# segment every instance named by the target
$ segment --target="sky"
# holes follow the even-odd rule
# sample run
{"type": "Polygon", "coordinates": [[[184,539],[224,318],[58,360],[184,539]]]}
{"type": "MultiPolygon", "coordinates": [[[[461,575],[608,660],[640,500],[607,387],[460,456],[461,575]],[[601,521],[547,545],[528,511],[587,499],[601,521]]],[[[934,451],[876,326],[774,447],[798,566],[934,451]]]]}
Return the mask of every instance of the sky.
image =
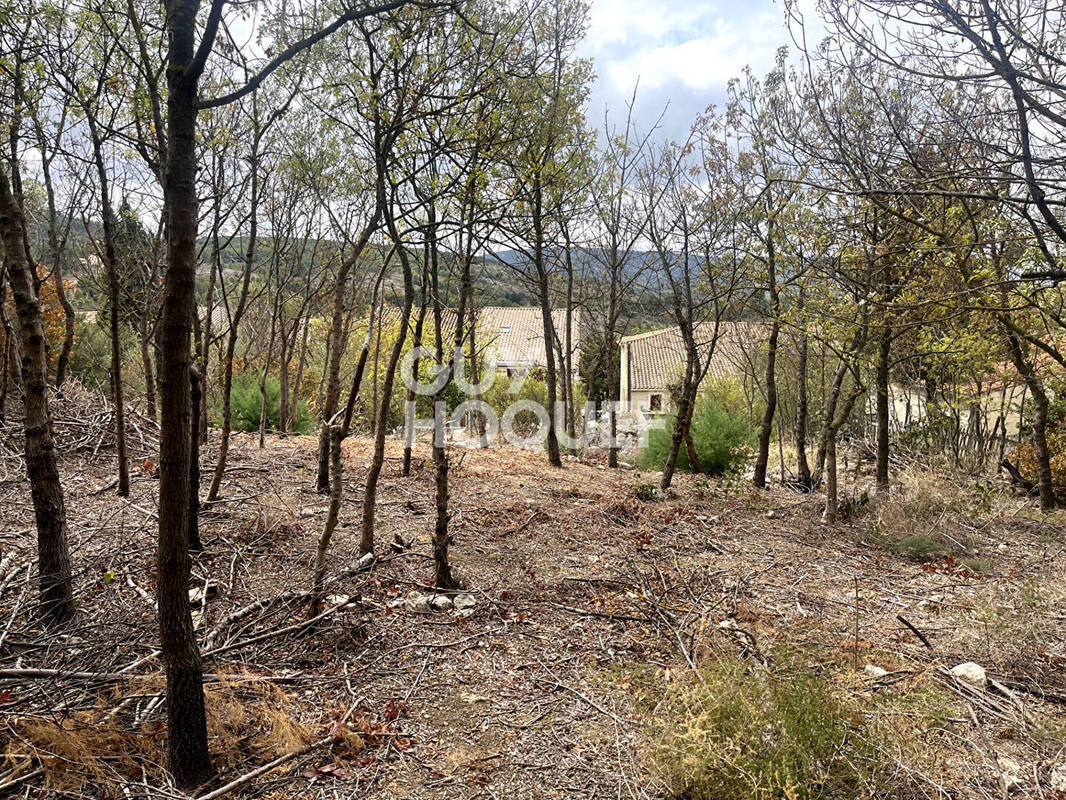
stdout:
{"type": "MultiPolygon", "coordinates": [[[[712,104],[723,108],[727,83],[748,64],[760,78],[772,68],[777,48],[792,41],[784,23],[784,8],[779,0],[609,0],[591,0],[589,30],[578,54],[593,58],[597,77],[589,103],[589,124],[602,132],[605,108],[609,108],[612,118],[624,122],[625,106],[639,80],[635,117],[644,130],[666,109],[660,133],[668,139],[683,139],[694,117],[712,104]]],[[[813,0],[800,3],[808,19],[815,17],[813,0]]]]}

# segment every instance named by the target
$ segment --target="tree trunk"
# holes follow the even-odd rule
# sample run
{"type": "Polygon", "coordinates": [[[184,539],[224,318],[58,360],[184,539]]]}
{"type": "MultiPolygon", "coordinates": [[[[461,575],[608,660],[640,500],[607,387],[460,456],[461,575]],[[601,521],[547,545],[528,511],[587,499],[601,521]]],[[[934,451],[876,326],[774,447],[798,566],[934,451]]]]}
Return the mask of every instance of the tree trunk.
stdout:
{"type": "Polygon", "coordinates": [[[200,441],[199,436],[200,414],[202,399],[202,378],[197,367],[193,364],[190,369],[191,399],[191,431],[190,444],[191,450],[190,461],[189,519],[188,547],[191,552],[202,552],[203,547],[199,534],[198,520],[200,508],[199,492],[200,488],[200,441]]]}
{"type": "Polygon", "coordinates": [[[146,403],[148,416],[151,421],[157,422],[157,414],[155,385],[156,379],[152,363],[151,350],[148,340],[146,319],[144,319],[141,326],[140,349],[145,381],[146,403]]]}
{"type": "Polygon", "coordinates": [[[120,331],[120,290],[115,242],[115,224],[102,149],[102,141],[91,113],[88,118],[93,147],[93,152],[99,183],[103,227],[104,259],[107,272],[109,293],[109,320],[112,398],[114,407],[118,477],[117,496],[124,497],[129,495],[129,479],[126,446],[125,416],[120,331]]]}
{"type": "Polygon", "coordinates": [[[207,497],[208,502],[212,502],[218,499],[222,480],[224,476],[229,447],[232,426],[231,419],[231,398],[233,375],[233,361],[239,333],[239,326],[246,308],[257,240],[258,174],[258,160],[253,152],[250,165],[251,173],[251,187],[248,247],[245,256],[241,290],[236,307],[230,321],[225,354],[223,362],[222,411],[222,427],[219,446],[219,453],[207,497]]]}
{"type": "Polygon", "coordinates": [[[67,296],[64,281],[61,259],[57,257],[53,265],[53,276],[57,298],[64,312],[64,337],[56,363],[56,387],[62,387],[65,382],[68,365],[74,342],[75,326],[75,311],[67,296]]]}
{"type": "Polygon", "coordinates": [[[309,616],[314,616],[317,608],[322,599],[326,568],[326,558],[339,515],[343,489],[343,482],[341,448],[343,437],[343,430],[340,424],[335,423],[330,426],[330,453],[332,480],[330,503],[324,528],[317,546],[309,608],[309,616]]]}
{"type": "Polygon", "coordinates": [[[5,313],[6,291],[6,281],[3,275],[0,275],[0,331],[3,337],[0,343],[0,388],[0,426],[6,422],[6,404],[9,382],[9,374],[11,367],[9,357],[12,332],[5,313]]]}
{"type": "Polygon", "coordinates": [[[807,455],[807,435],[809,407],[807,384],[809,338],[805,330],[800,336],[798,344],[797,367],[797,400],[795,434],[795,444],[797,455],[797,464],[798,480],[803,489],[809,491],[812,487],[812,477],[807,455]]]}
{"type": "Polygon", "coordinates": [[[169,767],[178,787],[189,789],[203,784],[215,774],[209,758],[203,688],[203,671],[189,604],[190,563],[188,545],[191,444],[191,411],[190,352],[192,319],[195,312],[196,249],[198,210],[196,179],[196,109],[198,76],[189,72],[193,65],[198,3],[167,0],[166,19],[169,36],[167,79],[168,86],[167,153],[165,189],[167,223],[168,259],[160,341],[160,426],[159,537],[156,587],[162,658],[166,671],[169,767]]]}
{"type": "MultiPolygon", "coordinates": [[[[412,452],[416,435],[415,424],[417,415],[416,410],[416,393],[413,387],[418,383],[420,358],[412,358],[411,373],[412,384],[408,388],[405,409],[405,441],[402,474],[405,478],[410,476],[412,452]]],[[[414,332],[413,347],[415,351],[422,346],[423,330],[427,307],[425,300],[425,282],[423,279],[423,301],[417,317],[414,332]]]]}
{"type": "Polygon", "coordinates": [[[839,504],[838,495],[836,440],[837,432],[833,428],[827,432],[825,453],[826,463],[826,501],[823,513],[823,520],[830,523],[837,522],[839,504]]]}
{"type": "Polygon", "coordinates": [[[615,351],[616,347],[617,291],[616,258],[612,260],[612,270],[608,313],[604,338],[604,346],[607,358],[608,408],[610,438],[608,444],[608,468],[618,468],[618,450],[616,442],[617,432],[617,405],[621,402],[619,369],[615,351]]]}
{"type": "Polygon", "coordinates": [[[551,312],[551,297],[547,269],[544,262],[544,243],[542,189],[538,176],[534,188],[533,218],[534,228],[534,266],[536,271],[538,300],[541,308],[547,375],[546,379],[548,410],[547,450],[550,466],[562,467],[560,451],[556,429],[557,382],[558,378],[554,352],[554,325],[551,312]]]}
{"type": "Polygon", "coordinates": [[[0,166],[0,235],[21,335],[21,374],[24,396],[25,432],[24,450],[37,530],[39,591],[41,608],[46,620],[54,624],[68,619],[74,612],[71,567],[68,544],[64,493],[58,473],[47,389],[48,377],[47,347],[43,327],[40,303],[35,287],[32,266],[26,255],[25,230],[22,213],[15,200],[5,171],[0,166]]]}
{"type": "Polygon", "coordinates": [[[1024,356],[1018,336],[1006,325],[1008,348],[1016,368],[1023,379],[1032,399],[1033,410],[1032,429],[1032,439],[1038,470],[1037,485],[1039,489],[1040,506],[1043,511],[1053,510],[1056,506],[1056,499],[1054,491],[1054,480],[1046,434],[1049,401],[1043,381],[1034,368],[1024,356]]]}
{"type": "Polygon", "coordinates": [[[385,439],[387,434],[389,406],[396,372],[403,350],[413,302],[414,290],[410,261],[390,218],[390,230],[403,268],[404,286],[404,304],[401,309],[398,332],[385,371],[376,418],[374,449],[365,484],[359,556],[374,552],[374,530],[377,488],[384,460],[385,439]]]}
{"type": "Polygon", "coordinates": [[[776,287],[771,287],[771,306],[774,316],[768,341],[767,362],[765,375],[766,389],[766,405],[761,422],[756,459],[754,469],[753,485],[758,488],[765,488],[771,438],[777,403],[776,362],[779,334],[779,302],[776,287]]]}
{"type": "Polygon", "coordinates": [[[889,382],[891,343],[891,329],[886,323],[881,333],[876,370],[876,411],[877,427],[876,450],[876,478],[877,490],[879,494],[887,493],[889,488],[889,427],[890,423],[889,404],[889,382]]]}
{"type": "Polygon", "coordinates": [[[675,416],[670,448],[664,468],[660,483],[660,491],[665,492],[670,488],[675,471],[682,444],[685,442],[685,433],[686,421],[691,418],[689,406],[691,393],[691,387],[694,381],[695,366],[691,362],[691,353],[686,365],[686,369],[683,386],[675,416]]]}

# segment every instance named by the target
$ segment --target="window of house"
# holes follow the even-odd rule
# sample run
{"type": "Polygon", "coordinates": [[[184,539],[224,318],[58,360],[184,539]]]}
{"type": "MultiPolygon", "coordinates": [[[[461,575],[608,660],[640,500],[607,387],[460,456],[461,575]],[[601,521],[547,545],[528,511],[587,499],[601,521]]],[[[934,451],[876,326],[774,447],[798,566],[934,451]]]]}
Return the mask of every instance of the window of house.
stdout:
{"type": "Polygon", "coordinates": [[[510,326],[501,326],[499,332],[502,334],[506,334],[510,332],[510,326]]]}
{"type": "Polygon", "coordinates": [[[662,394],[652,394],[650,397],[650,411],[662,411],[662,394]]]}

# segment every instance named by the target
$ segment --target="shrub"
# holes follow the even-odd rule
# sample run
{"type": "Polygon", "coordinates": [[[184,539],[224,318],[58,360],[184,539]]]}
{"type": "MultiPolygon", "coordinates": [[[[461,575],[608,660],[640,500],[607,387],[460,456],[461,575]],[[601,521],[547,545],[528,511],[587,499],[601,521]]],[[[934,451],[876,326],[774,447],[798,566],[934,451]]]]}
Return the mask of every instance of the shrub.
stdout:
{"type": "MultiPolygon", "coordinates": [[[[259,386],[260,373],[248,371],[234,376],[231,392],[231,425],[233,430],[238,431],[253,432],[258,431],[261,411],[261,398],[259,386]]],[[[280,382],[274,377],[268,375],[266,381],[266,427],[270,432],[278,429],[280,417],[280,382]]],[[[313,427],[313,422],[304,401],[300,399],[292,428],[294,433],[308,433],[313,427]]]]}
{"type": "Polygon", "coordinates": [[[889,549],[912,560],[920,562],[931,561],[950,553],[951,549],[939,540],[925,534],[912,534],[889,544],[889,549]]]}
{"type": "Polygon", "coordinates": [[[741,800],[745,798],[833,798],[886,797],[895,794],[888,780],[893,767],[878,747],[874,733],[866,724],[858,701],[837,693],[825,678],[805,667],[789,665],[775,670],[753,669],[750,663],[735,659],[718,659],[703,665],[697,680],[674,685],[667,693],[655,723],[659,728],[653,756],[676,796],[696,800],[741,800]]]}
{"type": "Polygon", "coordinates": [[[658,487],[650,483],[638,483],[633,485],[632,490],[633,496],[638,500],[645,502],[650,502],[659,499],[659,492],[658,487]]]}
{"type": "MultiPolygon", "coordinates": [[[[698,399],[692,422],[691,432],[702,472],[711,475],[727,475],[739,471],[748,460],[754,433],[748,419],[741,392],[736,382],[719,381],[710,385],[698,399]]],[[[639,456],[638,462],[641,467],[652,469],[663,469],[669,454],[675,419],[671,418],[666,428],[650,431],[647,445],[639,456]]],[[[686,449],[683,445],[676,462],[679,470],[690,471],[686,449]]]]}
{"type": "MultiPolygon", "coordinates": [[[[547,384],[529,373],[523,381],[518,392],[510,393],[513,379],[503,375],[497,375],[493,384],[484,394],[482,399],[491,407],[501,422],[507,409],[519,401],[532,401],[547,409],[547,384]]],[[[516,432],[522,435],[529,435],[536,430],[541,421],[532,410],[522,410],[517,413],[514,420],[516,432]]]]}

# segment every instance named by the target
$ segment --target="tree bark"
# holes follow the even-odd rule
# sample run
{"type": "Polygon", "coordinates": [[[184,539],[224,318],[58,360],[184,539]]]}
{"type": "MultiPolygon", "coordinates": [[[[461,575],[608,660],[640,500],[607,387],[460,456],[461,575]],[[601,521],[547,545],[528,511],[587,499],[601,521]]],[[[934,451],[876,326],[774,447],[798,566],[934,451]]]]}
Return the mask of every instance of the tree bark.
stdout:
{"type": "Polygon", "coordinates": [[[71,617],[74,611],[71,566],[67,537],[65,499],[57,467],[48,394],[48,360],[39,297],[36,291],[33,270],[25,249],[25,228],[21,210],[15,200],[5,171],[0,166],[0,229],[8,277],[19,323],[21,343],[21,376],[24,395],[25,435],[24,450],[37,530],[39,595],[42,613],[49,623],[57,624],[71,617]]]}
{"type": "Polygon", "coordinates": [[[1043,381],[1022,351],[1019,337],[1006,325],[1008,347],[1012,359],[1032,398],[1033,416],[1031,427],[1032,442],[1037,463],[1039,496],[1041,509],[1045,511],[1053,510],[1057,503],[1054,491],[1054,478],[1051,466],[1046,434],[1049,401],[1043,381]]]}
{"type": "Polygon", "coordinates": [[[837,522],[839,505],[838,492],[837,469],[836,439],[837,431],[832,429],[827,432],[825,455],[826,461],[826,501],[823,513],[823,520],[830,523],[837,522]]]}
{"type": "Polygon", "coordinates": [[[807,455],[807,445],[809,406],[807,384],[809,337],[804,330],[799,337],[797,363],[797,401],[795,435],[795,444],[797,455],[797,470],[799,483],[808,492],[812,487],[812,477],[807,455]]]}
{"type": "Polygon", "coordinates": [[[200,488],[200,443],[199,432],[202,397],[202,379],[199,371],[195,364],[190,367],[191,399],[191,438],[189,506],[189,522],[188,545],[190,552],[202,552],[203,547],[199,534],[198,520],[200,508],[199,492],[200,488]]]}
{"type": "Polygon", "coordinates": [[[309,607],[309,616],[314,616],[317,608],[322,599],[326,568],[326,558],[331,540],[337,523],[343,490],[343,482],[341,448],[343,437],[342,426],[334,420],[330,427],[330,453],[332,480],[330,503],[324,528],[319,540],[316,553],[309,607]]]}
{"type": "Polygon", "coordinates": [[[886,322],[881,332],[876,370],[876,396],[875,400],[877,425],[876,452],[876,484],[879,495],[887,493],[889,488],[889,427],[890,423],[889,404],[889,389],[891,341],[891,329],[886,322]]]}
{"type": "MultiPolygon", "coordinates": [[[[405,478],[410,476],[413,445],[416,437],[415,425],[417,414],[415,409],[416,397],[414,386],[418,381],[420,358],[412,358],[411,375],[412,385],[408,387],[405,408],[405,444],[404,448],[402,474],[405,478]]],[[[415,350],[422,347],[423,331],[427,307],[425,300],[425,278],[423,278],[423,301],[420,307],[416,320],[412,343],[415,350]]]]}
{"type": "Polygon", "coordinates": [[[389,406],[396,372],[403,350],[413,302],[414,293],[413,280],[409,256],[403,246],[390,217],[389,226],[403,270],[404,288],[404,303],[402,307],[395,341],[386,367],[376,419],[374,449],[365,484],[359,551],[360,557],[374,551],[374,530],[377,488],[384,460],[385,439],[387,434],[389,406]]]}
{"type": "Polygon", "coordinates": [[[769,456],[769,450],[777,404],[776,361],[780,328],[780,303],[779,294],[776,284],[776,276],[771,269],[770,282],[771,311],[773,318],[768,343],[765,377],[766,389],[766,405],[761,422],[753,479],[754,487],[765,488],[769,456]]]}
{"type": "MultiPolygon", "coordinates": [[[[198,2],[167,0],[166,15],[169,44],[167,71],[167,153],[164,192],[167,219],[168,263],[163,304],[159,362],[161,426],[160,430],[159,537],[156,588],[162,659],[166,671],[168,732],[167,744],[169,767],[178,787],[189,789],[203,784],[215,774],[209,757],[203,689],[203,669],[193,625],[188,594],[190,575],[188,546],[191,451],[191,330],[195,307],[196,249],[198,214],[196,178],[196,129],[199,68],[194,58],[198,2]]],[[[205,40],[200,46],[210,48],[211,43],[205,40]]]]}
{"type": "Polygon", "coordinates": [[[222,411],[222,427],[219,446],[219,453],[207,497],[208,502],[212,502],[218,499],[222,480],[224,476],[230,441],[232,427],[231,416],[231,399],[234,355],[239,333],[239,327],[247,305],[252,269],[255,262],[258,226],[259,181],[258,172],[258,139],[259,133],[258,128],[255,135],[256,146],[250,159],[251,181],[249,229],[249,239],[245,257],[241,289],[237,304],[230,321],[225,354],[223,362],[222,411]]]}
{"type": "Polygon", "coordinates": [[[103,143],[93,116],[90,112],[87,116],[92,140],[94,160],[98,176],[101,204],[105,268],[107,272],[109,295],[109,321],[112,397],[114,408],[118,483],[116,494],[121,497],[128,496],[130,488],[126,447],[125,414],[122,368],[122,358],[120,332],[120,289],[115,241],[115,221],[113,208],[110,199],[109,184],[102,151],[103,143]]]}

